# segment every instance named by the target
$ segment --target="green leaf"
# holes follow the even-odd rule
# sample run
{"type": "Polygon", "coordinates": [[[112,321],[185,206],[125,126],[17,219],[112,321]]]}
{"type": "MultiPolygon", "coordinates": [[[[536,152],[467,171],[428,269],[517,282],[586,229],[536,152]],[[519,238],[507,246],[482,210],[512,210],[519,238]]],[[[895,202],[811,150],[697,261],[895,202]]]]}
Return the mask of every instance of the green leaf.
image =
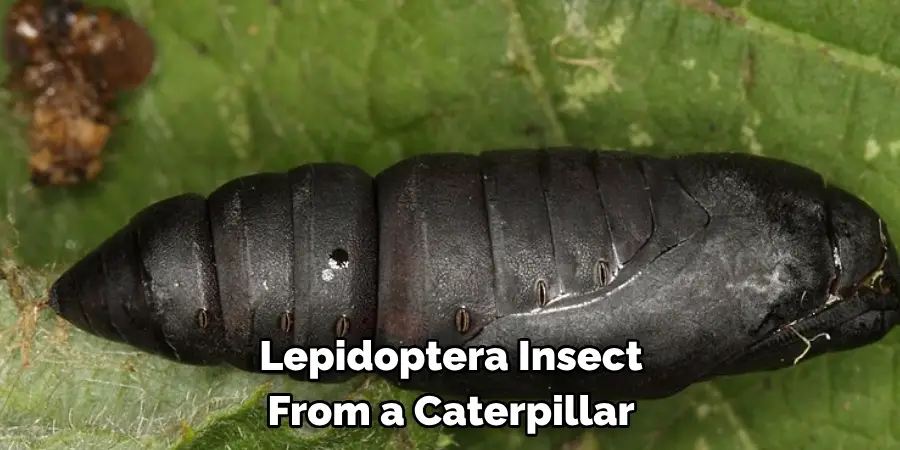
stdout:
{"type": "Polygon", "coordinates": [[[868,201],[883,215],[893,235],[900,236],[900,210],[894,202],[900,177],[900,109],[896,108],[900,75],[899,11],[890,1],[798,0],[560,0],[325,0],[111,1],[145,22],[159,44],[158,70],[149,84],[123,99],[121,111],[132,121],[116,130],[104,154],[107,167],[100,182],[83,188],[34,190],[28,186],[23,123],[10,112],[0,112],[0,125],[10,138],[0,144],[4,158],[0,173],[7,194],[0,200],[0,245],[14,249],[5,266],[26,288],[21,294],[0,282],[0,442],[12,448],[287,448],[429,448],[714,449],[897,448],[896,332],[866,349],[823,357],[777,373],[740,376],[697,385],[670,399],[640,402],[629,429],[543,430],[533,439],[514,429],[351,429],[318,431],[265,427],[260,399],[267,392],[291,392],[301,398],[331,400],[352,396],[376,402],[397,397],[408,404],[416,395],[369,379],[336,385],[301,383],[218,368],[185,367],[91,337],[33,308],[51,278],[104,239],[148,203],[186,191],[209,192],[224,181],[243,174],[326,160],[352,163],[374,173],[411,154],[564,144],[630,148],[660,156],[695,151],[739,150],[787,159],[808,166],[868,201]]]}

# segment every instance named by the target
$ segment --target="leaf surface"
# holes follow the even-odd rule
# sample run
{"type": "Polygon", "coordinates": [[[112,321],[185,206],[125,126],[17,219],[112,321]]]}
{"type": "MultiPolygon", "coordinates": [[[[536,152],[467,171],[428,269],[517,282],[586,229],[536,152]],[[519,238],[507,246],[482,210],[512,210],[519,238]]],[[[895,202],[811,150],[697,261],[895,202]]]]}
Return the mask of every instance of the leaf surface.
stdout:
{"type": "Polygon", "coordinates": [[[900,236],[900,208],[895,200],[900,176],[900,109],[896,108],[900,75],[900,11],[888,1],[848,2],[841,0],[606,0],[525,1],[521,0],[319,0],[171,2],[109,1],[145,22],[158,43],[158,69],[148,85],[123,99],[121,110],[131,121],[116,130],[105,152],[106,169],[99,183],[81,188],[36,190],[28,186],[23,122],[9,111],[0,112],[0,125],[10,138],[0,143],[0,179],[7,193],[0,201],[0,243],[15,253],[3,262],[26,289],[18,295],[0,282],[0,443],[11,448],[223,448],[393,448],[459,448],[676,449],[811,449],[896,448],[898,438],[896,332],[866,349],[824,357],[774,374],[747,375],[704,383],[666,400],[641,402],[629,429],[543,430],[535,439],[511,429],[345,429],[314,433],[307,429],[266,429],[261,402],[267,392],[290,392],[303,399],[413,400],[415,395],[366,378],[342,385],[319,385],[245,374],[229,369],[179,366],[84,334],[59,322],[47,311],[32,313],[51,278],[111,234],[148,203],[187,191],[206,193],[233,177],[320,161],[352,162],[373,174],[412,154],[569,144],[590,147],[627,147],[650,154],[668,155],[696,151],[738,150],[782,158],[808,166],[872,204],[889,224],[892,235],[900,236]],[[23,343],[28,343],[28,367],[23,367],[23,343]]]}

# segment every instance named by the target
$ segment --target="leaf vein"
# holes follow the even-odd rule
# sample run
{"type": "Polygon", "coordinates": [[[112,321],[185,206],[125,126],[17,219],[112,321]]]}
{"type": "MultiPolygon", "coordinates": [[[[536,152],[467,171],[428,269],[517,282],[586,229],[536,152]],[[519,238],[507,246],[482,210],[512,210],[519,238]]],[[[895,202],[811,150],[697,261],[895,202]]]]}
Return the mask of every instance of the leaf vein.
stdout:
{"type": "Polygon", "coordinates": [[[510,43],[521,62],[521,66],[527,75],[527,84],[549,123],[550,127],[551,141],[561,145],[569,144],[569,139],[558,113],[546,88],[546,80],[536,64],[534,45],[529,42],[524,22],[522,18],[517,0],[502,0],[509,13],[509,21],[510,31],[509,35],[510,43]]]}
{"type": "Polygon", "coordinates": [[[734,428],[738,439],[742,445],[747,450],[759,450],[759,447],[747,431],[747,428],[730,403],[724,396],[721,391],[711,383],[704,383],[703,385],[706,391],[715,399],[719,402],[726,419],[734,428]]]}
{"type": "Polygon", "coordinates": [[[750,31],[765,37],[773,41],[807,50],[815,51],[828,50],[827,55],[836,63],[865,72],[888,77],[893,80],[900,81],[900,66],[887,62],[878,55],[867,55],[836,43],[821,39],[807,32],[794,29],[782,24],[761,18],[755,15],[745,7],[734,9],[739,14],[745,18],[744,28],[750,31]]]}

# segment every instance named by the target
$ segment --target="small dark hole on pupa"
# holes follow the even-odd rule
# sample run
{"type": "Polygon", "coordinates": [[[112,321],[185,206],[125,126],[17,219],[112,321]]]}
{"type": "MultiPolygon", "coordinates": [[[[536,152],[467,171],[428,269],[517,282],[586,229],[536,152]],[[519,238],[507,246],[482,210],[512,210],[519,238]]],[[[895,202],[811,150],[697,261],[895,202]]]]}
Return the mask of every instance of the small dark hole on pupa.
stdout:
{"type": "Polygon", "coordinates": [[[349,262],[349,254],[346,250],[341,248],[336,248],[338,249],[333,250],[329,256],[330,259],[336,263],[339,268],[344,268],[348,266],[349,262]]]}

